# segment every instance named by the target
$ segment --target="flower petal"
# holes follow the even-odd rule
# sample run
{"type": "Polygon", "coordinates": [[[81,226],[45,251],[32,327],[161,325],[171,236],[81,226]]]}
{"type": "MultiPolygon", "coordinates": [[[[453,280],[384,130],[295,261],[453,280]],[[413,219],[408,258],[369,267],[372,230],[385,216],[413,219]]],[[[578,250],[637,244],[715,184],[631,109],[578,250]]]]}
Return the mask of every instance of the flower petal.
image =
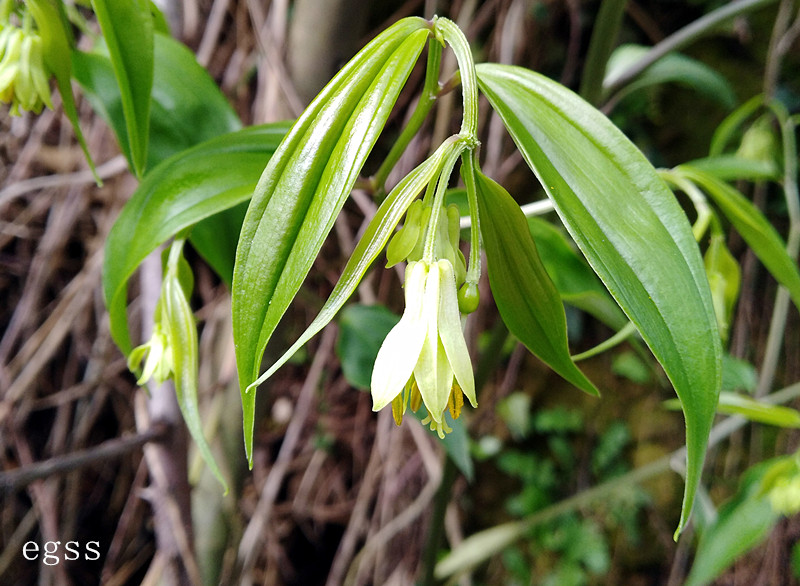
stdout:
{"type": "Polygon", "coordinates": [[[446,353],[439,339],[438,326],[437,322],[440,291],[440,274],[435,265],[431,265],[426,281],[424,301],[424,317],[427,330],[427,334],[414,373],[423,400],[430,415],[435,421],[440,422],[452,387],[453,377],[453,372],[447,359],[446,353]]]}
{"type": "Polygon", "coordinates": [[[420,262],[411,262],[406,269],[405,288],[406,308],[401,319],[386,337],[378,353],[372,373],[371,384],[374,411],[378,411],[388,404],[400,393],[410,377],[419,358],[427,333],[423,314],[424,306],[423,302],[427,272],[427,264],[420,262]]]}
{"type": "Polygon", "coordinates": [[[477,406],[472,364],[462,330],[458,304],[454,269],[450,262],[445,260],[440,260],[435,267],[431,267],[431,272],[438,271],[440,275],[440,290],[438,308],[438,330],[440,338],[456,380],[473,407],[477,406]]]}

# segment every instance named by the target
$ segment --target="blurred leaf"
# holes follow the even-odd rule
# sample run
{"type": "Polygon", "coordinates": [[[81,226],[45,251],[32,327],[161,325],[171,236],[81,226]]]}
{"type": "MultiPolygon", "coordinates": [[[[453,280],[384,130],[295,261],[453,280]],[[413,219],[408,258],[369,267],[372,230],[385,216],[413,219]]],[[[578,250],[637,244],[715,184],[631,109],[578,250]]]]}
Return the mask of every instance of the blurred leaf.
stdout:
{"type": "Polygon", "coordinates": [[[530,411],[531,403],[531,397],[523,392],[514,392],[499,402],[496,409],[497,414],[502,418],[513,438],[518,441],[525,438],[529,432],[531,425],[530,411]]]}
{"type": "Polygon", "coordinates": [[[221,211],[200,221],[192,228],[189,238],[191,244],[230,289],[232,282],[235,254],[238,243],[238,238],[249,201],[244,201],[236,205],[221,211]]]}
{"type": "Polygon", "coordinates": [[[262,174],[244,221],[237,251],[232,294],[233,324],[237,364],[243,404],[245,447],[252,465],[252,439],[254,420],[255,390],[248,387],[257,379],[264,350],[278,323],[299,289],[350,191],[428,37],[428,23],[420,18],[408,18],[400,21],[376,37],[349,62],[320,93],[293,126],[262,174]]]}
{"type": "Polygon", "coordinates": [[[735,358],[729,354],[725,353],[723,357],[722,389],[728,391],[744,390],[751,393],[755,391],[757,383],[757,373],[755,367],[747,361],[735,358]]]}
{"type": "MultiPolygon", "coordinates": [[[[178,152],[215,137],[241,128],[241,123],[224,96],[206,70],[198,64],[193,54],[182,44],[164,35],[156,34],[154,38],[154,87],[151,101],[149,127],[149,147],[147,153],[147,169],[152,169],[162,161],[178,152]]],[[[101,42],[92,53],[75,53],[73,60],[75,69],[74,74],[92,105],[114,131],[121,149],[132,164],[122,98],[106,48],[101,42]]]]}
{"type": "Polygon", "coordinates": [[[688,521],[700,475],[721,381],[721,349],[712,302],[701,258],[688,221],[677,201],[644,156],[608,119],[568,89],[540,75],[523,68],[484,63],[477,68],[481,88],[505,124],[529,166],[533,169],[570,234],[606,287],[638,329],[671,380],[683,406],[687,431],[687,475],[679,533],[688,521]]]}
{"type": "MultiPolygon", "coordinates": [[[[649,67],[633,81],[624,87],[618,94],[619,98],[646,87],[664,83],[673,82],[688,87],[728,108],[732,108],[736,103],[736,96],[729,82],[720,74],[702,62],[677,53],[669,53],[649,67]]],[[[614,50],[608,62],[603,87],[612,87],[618,76],[651,51],[649,47],[624,43],[614,50]]]]}
{"type": "Polygon", "coordinates": [[[694,182],[704,189],[763,264],[778,282],[788,289],[795,306],[800,309],[800,273],[796,262],[790,258],[786,251],[785,243],[772,225],[767,221],[762,212],[733,187],[710,174],[687,165],[681,165],[675,169],[688,179],[694,182]]]}
{"type": "Polygon", "coordinates": [[[58,0],[28,0],[27,4],[35,20],[42,39],[43,60],[48,69],[54,74],[61,98],[64,111],[72,126],[76,137],[81,147],[98,184],[100,180],[96,173],[95,166],[79,124],[79,120],[71,85],[72,73],[71,56],[78,53],[73,50],[74,41],[71,33],[71,29],[64,11],[64,5],[58,0]]]}
{"type": "Polygon", "coordinates": [[[399,320],[398,316],[382,306],[371,306],[355,304],[347,307],[342,311],[339,320],[339,335],[336,348],[337,354],[340,360],[344,376],[351,385],[362,390],[368,390],[370,386],[371,376],[376,356],[386,336],[399,320]]]}
{"type": "Polygon", "coordinates": [[[800,412],[788,407],[764,403],[749,397],[730,392],[722,391],[720,397],[718,411],[725,414],[742,416],[749,420],[769,425],[787,428],[800,428],[800,412]]]}
{"type": "Polygon", "coordinates": [[[647,384],[651,379],[652,375],[651,371],[645,363],[637,356],[632,352],[627,351],[614,355],[611,367],[613,373],[639,384],[647,384]]]}
{"type": "Polygon", "coordinates": [[[566,319],[562,302],[540,259],[525,217],[519,207],[503,187],[481,173],[476,173],[476,183],[481,222],[480,227],[487,258],[489,280],[494,300],[507,327],[528,349],[564,378],[588,394],[600,395],[595,387],[577,367],[569,354],[566,319]]]}
{"type": "Polygon", "coordinates": [[[535,216],[527,218],[529,229],[536,244],[537,250],[544,266],[562,298],[565,302],[592,315],[604,323],[617,330],[629,322],[624,314],[610,296],[600,280],[584,260],[572,247],[563,234],[551,223],[535,216]]]}
{"type": "Polygon", "coordinates": [[[718,155],[695,160],[686,164],[706,172],[723,181],[748,180],[748,181],[775,180],[780,179],[780,169],[772,162],[757,160],[747,159],[734,155],[718,155]]]}
{"type": "Polygon", "coordinates": [[[149,0],[92,0],[92,5],[108,48],[111,61],[120,92],[127,133],[130,156],[134,173],[139,177],[143,176],[147,158],[151,93],[153,87],[154,45],[153,37],[154,33],[153,20],[149,0]]]}
{"type": "Polygon", "coordinates": [[[168,159],[149,173],[123,209],[109,234],[105,247],[103,275],[103,290],[110,317],[110,327],[115,341],[126,356],[131,351],[131,344],[126,313],[128,280],[144,258],[170,237],[206,218],[247,200],[251,195],[264,163],[274,150],[287,129],[285,124],[252,127],[214,139],[182,152],[168,159]]]}
{"type": "Polygon", "coordinates": [[[743,477],[740,488],[735,496],[720,509],[716,521],[702,532],[694,562],[686,582],[685,586],[698,586],[710,583],[721,574],[740,556],[754,548],[766,538],[780,516],[773,511],[768,499],[761,491],[762,480],[769,467],[771,462],[763,462],[748,470],[743,477]]]}
{"type": "Polygon", "coordinates": [[[725,237],[721,234],[714,234],[704,257],[705,265],[720,334],[723,341],[727,341],[729,328],[733,315],[733,311],[739,295],[741,273],[738,263],[729,252],[725,243],[725,237]]]}

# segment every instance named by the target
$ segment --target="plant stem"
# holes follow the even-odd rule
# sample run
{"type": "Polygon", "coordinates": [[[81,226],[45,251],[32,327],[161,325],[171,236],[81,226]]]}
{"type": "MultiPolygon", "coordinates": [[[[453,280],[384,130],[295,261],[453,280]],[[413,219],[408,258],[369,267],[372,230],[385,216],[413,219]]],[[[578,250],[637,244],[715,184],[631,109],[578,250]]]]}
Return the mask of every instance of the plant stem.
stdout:
{"type": "Polygon", "coordinates": [[[480,233],[478,207],[475,179],[476,166],[475,161],[475,151],[470,151],[462,153],[462,174],[466,189],[469,206],[470,220],[470,243],[469,264],[466,279],[467,283],[477,284],[480,278],[481,263],[480,262],[480,233]]]}
{"type": "Polygon", "coordinates": [[[615,334],[606,340],[584,352],[572,356],[572,360],[576,362],[590,358],[603,352],[621,343],[637,331],[636,326],[631,322],[629,322],[624,326],[615,334]]]}
{"type": "Polygon", "coordinates": [[[661,58],[692,43],[726,21],[744,13],[752,11],[774,3],[778,0],[737,0],[709,13],[681,29],[654,46],[651,50],[612,81],[608,85],[605,89],[606,94],[609,95],[623,87],[661,58]]]}
{"type": "Polygon", "coordinates": [[[580,95],[590,103],[594,105],[598,104],[601,98],[603,81],[609,57],[617,40],[627,0],[604,0],[600,7],[590,42],[580,88],[580,95]]]}

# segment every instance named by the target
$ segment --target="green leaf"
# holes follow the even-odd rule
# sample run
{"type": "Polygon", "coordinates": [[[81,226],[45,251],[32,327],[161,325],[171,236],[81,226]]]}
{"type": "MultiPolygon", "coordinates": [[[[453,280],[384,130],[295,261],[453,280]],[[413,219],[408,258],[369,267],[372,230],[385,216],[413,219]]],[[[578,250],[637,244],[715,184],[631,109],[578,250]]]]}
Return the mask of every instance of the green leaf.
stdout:
{"type": "Polygon", "coordinates": [[[383,306],[370,306],[357,304],[349,306],[342,311],[339,321],[339,336],[336,349],[345,378],[352,386],[364,390],[368,390],[370,386],[371,375],[378,351],[385,337],[399,320],[398,316],[383,306]]]}
{"type": "MultiPolygon", "coordinates": [[[[162,161],[178,152],[215,137],[241,128],[241,123],[224,96],[206,70],[198,64],[193,54],[184,45],[164,35],[156,34],[154,38],[154,87],[151,100],[147,169],[152,169],[162,161]]],[[[92,105],[114,131],[121,149],[132,164],[122,98],[106,48],[99,43],[91,54],[76,52],[73,58],[74,75],[92,105]]]]}
{"type": "Polygon", "coordinates": [[[153,86],[154,48],[154,25],[149,0],[92,0],[92,4],[109,51],[111,61],[120,91],[127,132],[129,148],[134,173],[139,177],[143,176],[147,157],[151,91],[153,86]]]}
{"type": "Polygon", "coordinates": [[[563,300],[567,303],[590,314],[615,329],[621,329],[628,321],[584,259],[576,252],[559,229],[549,222],[537,217],[528,217],[527,222],[542,262],[563,300]]]}
{"type": "Polygon", "coordinates": [[[575,365],[569,353],[565,311],[558,292],[540,259],[524,215],[514,200],[501,186],[481,173],[476,173],[476,184],[481,222],[480,227],[487,258],[489,280],[494,300],[507,327],[528,349],[564,378],[587,393],[599,395],[597,389],[575,365]]]}
{"type": "Polygon", "coordinates": [[[35,20],[42,38],[43,59],[48,69],[54,74],[62,101],[64,111],[72,126],[76,137],[98,184],[102,182],[97,175],[94,163],[80,127],[78,114],[71,87],[72,71],[71,56],[74,52],[73,47],[74,43],[62,3],[58,0],[29,0],[27,4],[35,20]]]}
{"type": "Polygon", "coordinates": [[[774,162],[763,160],[748,159],[734,155],[718,155],[695,160],[686,164],[690,166],[708,173],[723,181],[748,180],[748,181],[775,180],[780,179],[780,170],[774,162]]]}
{"type": "Polygon", "coordinates": [[[711,237],[709,246],[704,256],[704,260],[721,338],[725,342],[728,338],[728,332],[734,309],[739,293],[741,277],[741,272],[738,263],[729,252],[725,243],[725,237],[721,234],[716,234],[711,237]]]}
{"type": "MultiPolygon", "coordinates": [[[[618,94],[620,98],[639,89],[655,85],[672,82],[688,87],[728,108],[732,108],[736,103],[736,96],[730,84],[723,76],[703,63],[687,56],[676,53],[669,53],[649,67],[633,81],[624,87],[618,94]]],[[[603,84],[605,88],[614,87],[617,77],[651,51],[649,47],[630,44],[618,46],[609,60],[603,84]]]]}
{"type": "Polygon", "coordinates": [[[710,583],[734,562],[737,558],[755,547],[765,539],[779,518],[778,514],[774,512],[767,496],[763,494],[762,485],[764,476],[770,469],[772,462],[763,462],[750,469],[744,476],[737,494],[721,508],[716,521],[702,532],[694,562],[685,586],[698,586],[710,583]]]}
{"type": "Polygon", "coordinates": [[[700,475],[721,381],[721,346],[704,267],[688,221],[674,197],[644,156],[607,118],[568,89],[536,73],[517,67],[486,64],[478,66],[479,84],[556,207],[556,211],[593,269],[637,328],[670,379],[683,406],[687,432],[687,475],[679,532],[688,521],[700,475]]]}
{"type": "Polygon", "coordinates": [[[257,377],[264,350],[277,324],[299,289],[352,187],[428,37],[427,22],[421,19],[409,18],[400,21],[379,35],[350,61],[319,94],[291,129],[264,171],[256,189],[241,232],[234,273],[232,299],[234,337],[244,412],[245,445],[250,459],[255,393],[246,390],[257,377]]]}
{"type": "Polygon", "coordinates": [[[745,396],[723,390],[720,395],[718,411],[725,414],[742,416],[749,420],[785,428],[800,428],[800,412],[789,407],[767,404],[745,396]]]}
{"type": "Polygon", "coordinates": [[[228,493],[228,485],[213,456],[204,435],[200,418],[197,393],[198,389],[198,350],[197,329],[192,311],[183,290],[178,275],[168,271],[163,283],[163,318],[166,323],[166,334],[173,361],[173,378],[178,404],[189,431],[206,463],[228,493]]]}
{"type": "Polygon", "coordinates": [[[126,314],[128,280],[144,258],[170,237],[206,218],[245,201],[250,197],[265,162],[277,146],[287,129],[285,124],[252,127],[214,139],[171,157],[149,173],[123,209],[109,234],[105,248],[103,276],[103,290],[110,317],[112,337],[126,356],[132,348],[126,314]]]}
{"type": "Polygon", "coordinates": [[[796,307],[800,308],[800,272],[796,263],[787,255],[785,243],[772,225],[767,221],[762,212],[733,187],[710,174],[687,165],[680,165],[676,171],[705,190],[759,259],[780,284],[787,288],[796,307]]]}

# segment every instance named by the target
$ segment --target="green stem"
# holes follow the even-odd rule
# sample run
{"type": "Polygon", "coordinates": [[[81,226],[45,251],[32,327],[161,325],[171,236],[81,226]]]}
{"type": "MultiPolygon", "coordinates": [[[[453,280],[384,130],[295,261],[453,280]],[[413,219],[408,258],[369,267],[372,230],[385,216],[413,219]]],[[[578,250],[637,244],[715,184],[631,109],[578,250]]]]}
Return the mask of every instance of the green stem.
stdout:
{"type": "Polygon", "coordinates": [[[736,0],[709,13],[676,32],[654,46],[651,50],[612,81],[605,90],[608,95],[620,89],[661,58],[690,44],[711,31],[723,23],[741,14],[767,6],[776,2],[778,0],[736,0]]]}
{"type": "Polygon", "coordinates": [[[436,189],[432,204],[431,213],[428,223],[423,252],[423,260],[429,264],[434,261],[434,256],[438,223],[441,209],[443,208],[444,200],[450,177],[456,162],[461,154],[468,145],[462,142],[454,150],[449,153],[441,168],[437,183],[436,189]]]}
{"type": "Polygon", "coordinates": [[[624,16],[627,0],[604,0],[601,5],[596,19],[596,23],[592,34],[583,73],[580,89],[580,95],[594,106],[598,104],[602,95],[602,86],[608,61],[618,37],[618,33],[624,16]]]}
{"type": "Polygon", "coordinates": [[[385,193],[385,183],[390,173],[413,138],[418,132],[435,102],[439,92],[439,74],[443,47],[438,39],[434,37],[429,40],[425,83],[417,105],[407,125],[403,130],[373,178],[373,184],[377,192],[385,193]]]}
{"type": "Polygon", "coordinates": [[[475,151],[469,151],[462,154],[462,176],[465,184],[469,206],[470,220],[470,244],[469,263],[466,278],[467,283],[477,284],[479,282],[481,266],[480,259],[480,231],[477,196],[475,180],[476,167],[475,156],[475,151]]]}
{"type": "Polygon", "coordinates": [[[465,137],[469,137],[477,143],[478,109],[478,88],[477,77],[474,62],[469,44],[461,29],[452,21],[446,18],[438,18],[435,23],[435,30],[441,34],[441,38],[451,46],[456,57],[461,80],[463,104],[463,116],[460,134],[465,137]]]}
{"type": "Polygon", "coordinates": [[[636,326],[631,322],[629,322],[619,330],[616,334],[594,347],[584,352],[572,356],[573,361],[576,362],[590,358],[603,352],[621,343],[637,331],[636,326]]]}
{"type": "Polygon", "coordinates": [[[696,241],[699,242],[707,229],[714,216],[705,196],[699,188],[691,181],[682,176],[680,173],[673,170],[660,170],[659,175],[666,181],[682,191],[689,197],[697,213],[697,217],[692,227],[692,231],[696,241]]]}

